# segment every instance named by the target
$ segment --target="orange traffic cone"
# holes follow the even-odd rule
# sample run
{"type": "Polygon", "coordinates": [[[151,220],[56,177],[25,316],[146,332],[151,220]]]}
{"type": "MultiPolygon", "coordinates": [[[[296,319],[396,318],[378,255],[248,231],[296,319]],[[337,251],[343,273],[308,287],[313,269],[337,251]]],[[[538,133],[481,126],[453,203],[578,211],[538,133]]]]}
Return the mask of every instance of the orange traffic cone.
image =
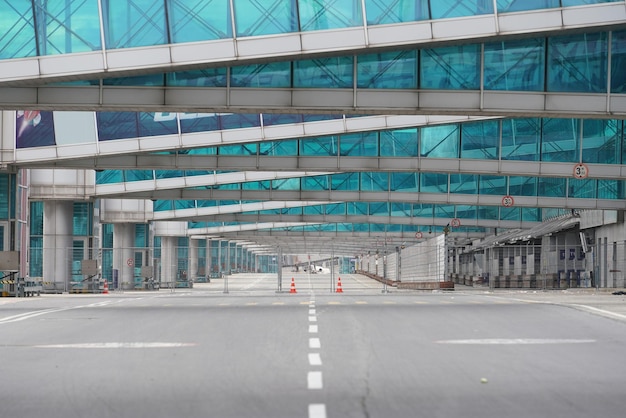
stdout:
{"type": "Polygon", "coordinates": [[[338,279],[336,290],[336,293],[343,293],[341,281],[341,279],[339,276],[338,279]]]}
{"type": "Polygon", "coordinates": [[[291,286],[290,288],[290,292],[288,293],[297,293],[296,291],[294,279],[292,276],[291,286]]]}
{"type": "Polygon", "coordinates": [[[109,280],[105,280],[104,283],[103,294],[109,294],[108,281],[109,280]]]}

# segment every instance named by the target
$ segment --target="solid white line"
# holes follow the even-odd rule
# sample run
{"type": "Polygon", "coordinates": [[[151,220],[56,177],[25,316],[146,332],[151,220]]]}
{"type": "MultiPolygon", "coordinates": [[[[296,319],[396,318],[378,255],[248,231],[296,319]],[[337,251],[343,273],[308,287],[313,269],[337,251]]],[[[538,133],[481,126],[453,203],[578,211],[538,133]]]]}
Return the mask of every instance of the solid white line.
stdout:
{"type": "Polygon", "coordinates": [[[455,344],[478,345],[521,345],[544,344],[569,344],[592,343],[596,342],[596,340],[590,339],[468,339],[464,340],[447,340],[437,341],[437,343],[444,344],[455,344]]]}
{"type": "Polygon", "coordinates": [[[321,343],[319,338],[309,338],[309,348],[319,348],[321,347],[321,343]]]}
{"type": "Polygon", "coordinates": [[[159,348],[175,348],[196,346],[196,343],[178,343],[156,342],[110,342],[108,343],[88,343],[66,344],[36,345],[32,347],[37,348],[59,348],[92,349],[111,349],[126,348],[130,349],[159,348]]]}
{"type": "Polygon", "coordinates": [[[308,354],[309,364],[312,366],[321,366],[322,364],[322,362],[321,357],[319,353],[310,353],[308,354]]]}
{"type": "Polygon", "coordinates": [[[309,418],[326,418],[326,408],[325,404],[310,404],[308,410],[308,414],[309,418]]]}
{"type": "Polygon", "coordinates": [[[318,331],[318,325],[309,325],[309,333],[317,333],[318,331]]]}
{"type": "Polygon", "coordinates": [[[322,377],[322,372],[320,371],[310,371],[307,375],[307,381],[308,389],[321,389],[323,388],[322,377]]]}
{"type": "Polygon", "coordinates": [[[316,322],[317,320],[316,316],[309,316],[309,322],[316,322]]]}

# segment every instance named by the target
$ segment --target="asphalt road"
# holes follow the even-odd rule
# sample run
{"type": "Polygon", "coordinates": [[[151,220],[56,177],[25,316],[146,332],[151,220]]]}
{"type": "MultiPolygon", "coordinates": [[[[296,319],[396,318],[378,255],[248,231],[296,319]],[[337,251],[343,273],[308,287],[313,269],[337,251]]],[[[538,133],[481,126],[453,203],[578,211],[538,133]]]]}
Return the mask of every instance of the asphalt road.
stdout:
{"type": "Polygon", "coordinates": [[[295,293],[289,293],[291,276],[283,281],[283,292],[277,292],[276,276],[252,275],[230,276],[227,288],[221,279],[188,290],[114,293],[106,295],[50,295],[21,299],[0,299],[0,417],[89,417],[310,417],[429,417],[623,417],[626,412],[626,321],[617,316],[602,315],[603,309],[583,309],[583,303],[569,304],[546,298],[545,294],[466,291],[448,293],[384,290],[380,284],[359,276],[341,276],[343,293],[332,292],[329,277],[299,274],[294,277],[295,293]]]}

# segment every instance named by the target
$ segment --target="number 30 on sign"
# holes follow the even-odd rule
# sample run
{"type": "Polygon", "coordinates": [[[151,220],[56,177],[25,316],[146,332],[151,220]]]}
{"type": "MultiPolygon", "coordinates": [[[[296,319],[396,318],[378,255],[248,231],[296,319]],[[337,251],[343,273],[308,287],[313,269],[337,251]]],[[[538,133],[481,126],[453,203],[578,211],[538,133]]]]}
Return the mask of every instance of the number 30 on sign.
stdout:
{"type": "Polygon", "coordinates": [[[582,163],[581,163],[574,165],[573,173],[574,177],[578,179],[582,179],[586,178],[589,174],[589,170],[586,164],[582,163]]]}

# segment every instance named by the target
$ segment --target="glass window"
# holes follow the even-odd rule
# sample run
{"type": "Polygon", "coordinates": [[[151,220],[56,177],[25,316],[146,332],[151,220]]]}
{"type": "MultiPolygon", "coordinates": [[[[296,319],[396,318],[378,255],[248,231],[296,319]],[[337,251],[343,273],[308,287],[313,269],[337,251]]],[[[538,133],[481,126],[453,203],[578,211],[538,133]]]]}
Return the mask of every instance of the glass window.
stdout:
{"type": "Polygon", "coordinates": [[[580,120],[576,119],[567,119],[543,118],[542,153],[542,161],[563,162],[575,162],[579,161],[580,149],[580,120]]]}
{"type": "Polygon", "coordinates": [[[273,190],[301,190],[301,178],[290,178],[288,179],[282,179],[272,180],[271,185],[273,190]]]}
{"type": "Polygon", "coordinates": [[[582,121],[583,140],[582,143],[583,148],[582,157],[582,161],[588,163],[613,164],[620,163],[620,158],[622,138],[622,121],[616,120],[608,120],[586,119],[582,121]]]}
{"type": "Polygon", "coordinates": [[[500,176],[480,175],[479,180],[479,193],[485,195],[500,195],[504,196],[507,195],[507,178],[504,176],[500,176]]]}
{"type": "Polygon", "coordinates": [[[584,5],[593,4],[605,3],[614,2],[620,2],[624,0],[561,0],[562,6],[565,7],[584,5]]]}
{"type": "Polygon", "coordinates": [[[190,42],[228,38],[232,38],[232,30],[229,0],[206,0],[202,1],[194,0],[167,0],[169,27],[172,43],[190,42]]]}
{"type": "Polygon", "coordinates": [[[44,209],[44,202],[40,201],[30,202],[30,234],[37,236],[43,236],[43,221],[44,217],[43,213],[44,209]]]}
{"type": "Polygon", "coordinates": [[[367,25],[374,25],[387,24],[425,20],[429,20],[429,14],[428,0],[400,0],[396,1],[380,0],[365,0],[366,13],[367,17],[367,25]]]}
{"type": "Polygon", "coordinates": [[[430,204],[414,204],[413,207],[413,216],[416,217],[433,217],[434,215],[434,206],[430,204]]]}
{"type": "Polygon", "coordinates": [[[97,112],[96,115],[98,134],[99,141],[127,138],[135,138],[139,136],[139,131],[137,119],[137,114],[134,112],[97,112]]]}
{"type": "Polygon", "coordinates": [[[537,118],[531,119],[505,119],[501,121],[502,131],[501,159],[506,160],[515,160],[538,161],[540,155],[541,133],[541,119],[537,118]]]}
{"type": "Polygon", "coordinates": [[[458,17],[480,15],[493,13],[493,0],[465,0],[461,1],[457,0],[438,0],[434,1],[430,0],[432,19],[440,19],[458,17]]]}
{"type": "Polygon", "coordinates": [[[277,62],[271,63],[243,66],[236,66],[231,68],[231,87],[252,87],[275,88],[287,88],[291,87],[291,62],[277,62]]]}
{"type": "Polygon", "coordinates": [[[252,127],[257,127],[261,126],[260,118],[260,114],[229,113],[219,114],[220,129],[224,130],[229,129],[236,129],[252,127]]]}
{"type": "Polygon", "coordinates": [[[361,180],[360,191],[388,191],[389,187],[389,178],[388,173],[384,172],[360,172],[361,180]]]}
{"type": "Polygon", "coordinates": [[[550,8],[556,8],[561,6],[559,0],[497,0],[497,6],[498,12],[502,13],[511,12],[515,12],[529,10],[545,9],[550,8]]]}
{"type": "Polygon", "coordinates": [[[263,126],[267,126],[287,124],[302,123],[304,119],[302,114],[283,114],[265,113],[261,115],[263,122],[263,126]]]}
{"type": "Polygon", "coordinates": [[[296,88],[353,88],[353,57],[348,56],[346,57],[333,57],[310,60],[302,60],[294,62],[293,86],[296,88]]]}
{"type": "Polygon", "coordinates": [[[98,2],[94,0],[37,0],[33,2],[35,6],[35,19],[37,20],[39,55],[47,55],[93,51],[101,49],[100,24],[98,8],[98,2]]]}
{"type": "Polygon", "coordinates": [[[545,53],[545,39],[532,39],[516,40],[484,44],[484,90],[527,91],[544,91],[545,53]]]}
{"type": "Polygon", "coordinates": [[[597,196],[597,179],[581,179],[569,178],[568,181],[568,197],[573,198],[595,199],[597,196]]]}
{"type": "Polygon", "coordinates": [[[552,197],[566,197],[566,183],[567,179],[563,178],[539,178],[539,196],[552,197]]]}
{"type": "Polygon", "coordinates": [[[106,86],[165,86],[165,74],[148,74],[146,75],[132,77],[110,78],[106,78],[102,80],[102,84],[106,86]]]}
{"type": "Polygon", "coordinates": [[[340,174],[335,174],[331,176],[331,184],[332,190],[352,190],[354,191],[359,189],[359,173],[342,173],[340,174]]]}
{"type": "Polygon", "coordinates": [[[480,159],[499,159],[499,145],[500,133],[498,121],[484,121],[473,123],[465,123],[461,125],[461,158],[480,159]]]}
{"type": "Polygon", "coordinates": [[[327,136],[329,137],[308,138],[300,141],[300,155],[321,156],[336,156],[338,152],[338,136],[327,136]]]}
{"type": "Polygon", "coordinates": [[[440,126],[436,126],[420,128],[420,154],[422,157],[443,158],[459,158],[459,148],[460,130],[459,125],[444,125],[440,126]]]}
{"type": "Polygon", "coordinates": [[[32,6],[31,1],[0,0],[0,35],[0,59],[6,59],[36,56],[37,52],[32,6]]]}
{"type": "Polygon", "coordinates": [[[369,203],[369,214],[372,216],[390,216],[389,203],[385,202],[371,202],[373,203],[369,203]]]}
{"type": "Polygon", "coordinates": [[[425,193],[448,193],[448,175],[440,173],[420,173],[420,192],[425,193]]]}
{"type": "Polygon", "coordinates": [[[309,31],[352,27],[363,26],[363,19],[361,7],[361,1],[349,0],[298,0],[298,9],[301,27],[301,31],[309,31]]]}
{"type": "Polygon", "coordinates": [[[420,50],[420,88],[425,89],[445,89],[468,90],[478,90],[480,87],[480,44],[468,44],[455,46],[432,49],[426,49],[420,50]]]}
{"type": "Polygon", "coordinates": [[[197,87],[227,87],[227,68],[209,68],[209,69],[175,72],[167,73],[167,77],[166,82],[168,86],[197,87]]]}
{"type": "Polygon", "coordinates": [[[297,32],[298,30],[298,22],[296,0],[276,0],[263,2],[256,0],[234,0],[234,4],[236,28],[237,37],[253,36],[297,32]]]}
{"type": "Polygon", "coordinates": [[[104,29],[107,48],[112,49],[159,45],[169,43],[165,19],[165,9],[162,2],[156,2],[152,0],[102,0],[104,19],[104,29]]]}
{"type": "Polygon", "coordinates": [[[302,179],[302,190],[329,190],[329,176],[325,175],[320,176],[316,176],[304,177],[302,179]]]}
{"type": "Polygon", "coordinates": [[[413,89],[417,88],[417,51],[411,50],[357,56],[357,84],[358,88],[397,89],[413,89]]]}
{"type": "Polygon", "coordinates": [[[597,196],[598,199],[624,199],[625,195],[625,184],[623,180],[601,180],[597,180],[597,189],[598,187],[597,196]]]}
{"type": "Polygon", "coordinates": [[[622,71],[626,66],[626,31],[612,31],[611,60],[611,93],[622,93],[626,92],[626,71],[622,71]]]}
{"type": "Polygon", "coordinates": [[[514,176],[509,178],[509,194],[515,196],[526,196],[533,197],[537,196],[537,187],[538,181],[536,177],[526,177],[514,176]]]}
{"type": "Polygon", "coordinates": [[[390,191],[407,192],[418,192],[419,188],[419,177],[418,173],[412,172],[407,173],[399,172],[390,172],[389,175],[390,187],[390,191]]]}
{"type": "Polygon", "coordinates": [[[470,174],[459,174],[451,173],[450,176],[450,193],[471,194],[478,194],[478,176],[470,174]]]}
{"type": "Polygon", "coordinates": [[[176,120],[160,120],[157,118],[155,113],[141,112],[136,112],[135,114],[138,119],[139,136],[142,137],[166,135],[177,134],[178,132],[178,125],[176,120]]]}
{"type": "Polygon", "coordinates": [[[380,143],[380,156],[387,157],[415,157],[418,155],[417,150],[417,146],[418,142],[417,137],[417,128],[408,128],[406,129],[402,129],[390,131],[382,131],[379,133],[380,143]]]}
{"type": "Polygon", "coordinates": [[[564,92],[573,92],[596,93],[606,92],[607,84],[607,32],[599,33],[586,33],[548,38],[547,91],[564,92]]]}
{"type": "Polygon", "coordinates": [[[73,235],[78,236],[90,236],[92,232],[92,220],[93,216],[92,211],[92,203],[88,202],[73,202],[73,235]]]}
{"type": "Polygon", "coordinates": [[[340,156],[378,156],[378,136],[377,132],[364,132],[366,133],[345,134],[340,136],[340,156]]]}
{"type": "Polygon", "coordinates": [[[298,152],[298,140],[284,140],[280,141],[275,141],[263,142],[259,143],[259,149],[260,155],[281,156],[296,156],[298,152]]]}

